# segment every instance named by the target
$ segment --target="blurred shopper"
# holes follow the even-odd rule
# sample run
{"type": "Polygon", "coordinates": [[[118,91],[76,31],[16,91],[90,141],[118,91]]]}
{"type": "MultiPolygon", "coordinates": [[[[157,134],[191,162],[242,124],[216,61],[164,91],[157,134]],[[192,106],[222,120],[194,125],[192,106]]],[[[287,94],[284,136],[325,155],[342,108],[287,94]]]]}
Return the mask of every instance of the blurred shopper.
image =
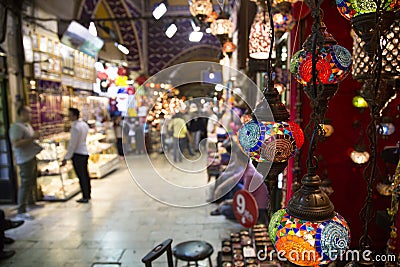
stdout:
{"type": "MultiPolygon", "coordinates": [[[[236,155],[236,160],[235,165],[244,166],[244,171],[233,175],[220,184],[215,190],[214,199],[218,199],[233,191],[237,191],[238,187],[236,186],[239,182],[243,182],[243,189],[248,190],[254,197],[257,203],[259,214],[258,223],[265,224],[267,223],[267,210],[270,200],[268,190],[265,184],[263,175],[258,172],[247,156],[243,153],[238,144],[234,144],[232,148],[232,155],[236,155]]],[[[233,219],[234,215],[232,205],[233,203],[233,199],[226,199],[220,203],[217,209],[211,212],[211,215],[225,215],[229,219],[233,219]]],[[[230,196],[234,197],[231,193],[230,196]]]]}
{"type": "Polygon", "coordinates": [[[9,258],[16,254],[14,250],[4,250],[4,245],[7,244],[11,244],[15,242],[15,240],[11,238],[5,236],[5,231],[10,229],[19,227],[20,226],[24,223],[24,220],[12,221],[8,219],[5,218],[5,214],[3,210],[1,208],[0,211],[0,260],[9,258]]]}
{"type": "Polygon", "coordinates": [[[181,162],[182,160],[182,155],[184,148],[188,148],[190,156],[194,156],[193,152],[190,149],[187,145],[188,145],[187,136],[188,133],[185,121],[184,120],[181,113],[177,113],[170,122],[167,129],[173,132],[174,143],[174,147],[173,151],[174,155],[174,162],[181,162]]]}
{"type": "Polygon", "coordinates": [[[120,159],[122,159],[124,158],[123,147],[123,125],[122,116],[117,116],[114,118],[114,122],[113,124],[116,141],[117,148],[120,159]]]}
{"type": "Polygon", "coordinates": [[[191,137],[190,144],[193,149],[194,147],[194,151],[198,152],[201,139],[201,135],[202,121],[197,105],[194,103],[192,103],[189,110],[191,117],[187,124],[188,130],[191,137]]]}
{"type": "Polygon", "coordinates": [[[145,143],[145,126],[138,121],[136,121],[134,130],[135,134],[136,153],[139,154],[140,154],[144,153],[146,148],[145,143]]]}
{"type": "Polygon", "coordinates": [[[11,125],[9,133],[14,153],[15,159],[20,171],[20,185],[18,193],[18,205],[16,218],[22,220],[30,220],[34,218],[26,211],[28,204],[35,204],[37,189],[36,182],[37,184],[37,164],[36,155],[43,149],[36,141],[39,137],[39,133],[34,131],[30,123],[31,119],[31,109],[25,105],[17,109],[17,121],[11,125]]]}
{"type": "Polygon", "coordinates": [[[79,120],[80,113],[78,109],[74,108],[69,108],[69,118],[72,123],[70,132],[71,134],[70,139],[68,145],[67,152],[63,161],[62,166],[66,164],[66,160],[72,159],[73,166],[76,173],[79,179],[81,189],[82,193],[82,198],[76,201],[79,203],[88,203],[91,198],[91,190],[90,179],[88,171],[88,162],[89,156],[88,149],[86,143],[87,136],[89,128],[86,122],[79,120]]]}

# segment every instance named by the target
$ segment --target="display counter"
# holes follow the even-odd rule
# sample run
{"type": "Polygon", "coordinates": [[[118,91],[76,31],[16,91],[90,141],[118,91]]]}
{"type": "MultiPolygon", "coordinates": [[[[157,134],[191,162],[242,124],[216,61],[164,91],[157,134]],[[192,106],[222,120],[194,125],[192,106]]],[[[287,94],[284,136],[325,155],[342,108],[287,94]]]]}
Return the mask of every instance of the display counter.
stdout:
{"type": "MultiPolygon", "coordinates": [[[[65,132],[44,138],[39,142],[43,149],[37,156],[38,162],[38,183],[40,190],[40,194],[43,200],[56,201],[68,200],[75,195],[80,192],[79,182],[72,165],[69,160],[65,166],[61,166],[61,163],[64,158],[67,151],[68,142],[70,138],[70,134],[65,132]]],[[[101,178],[119,167],[119,160],[114,143],[109,143],[106,135],[99,133],[90,133],[87,138],[87,144],[89,152],[89,158],[88,169],[90,178],[101,178]]]]}

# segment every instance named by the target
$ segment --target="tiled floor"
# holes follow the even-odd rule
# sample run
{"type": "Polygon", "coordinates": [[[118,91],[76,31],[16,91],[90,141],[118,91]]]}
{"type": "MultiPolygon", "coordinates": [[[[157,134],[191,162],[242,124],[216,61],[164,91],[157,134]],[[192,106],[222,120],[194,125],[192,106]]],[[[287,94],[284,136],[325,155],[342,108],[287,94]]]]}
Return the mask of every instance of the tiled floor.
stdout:
{"type": "MultiPolygon", "coordinates": [[[[168,191],[160,189],[155,192],[156,196],[151,197],[140,189],[131,174],[141,183],[145,177],[149,183],[143,188],[158,187],[156,176],[164,177],[164,181],[176,184],[183,188],[192,187],[200,187],[206,184],[205,160],[201,159],[176,164],[184,170],[175,169],[162,155],[152,155],[151,166],[146,164],[148,157],[144,155],[127,157],[129,168],[123,162],[118,170],[102,179],[92,180],[92,200],[90,204],[79,204],[75,202],[79,195],[66,202],[46,202],[45,207],[37,209],[31,212],[36,218],[32,221],[26,221],[23,226],[6,232],[7,236],[17,239],[15,243],[6,247],[6,249],[13,249],[17,252],[15,256],[7,260],[0,261],[0,266],[23,267],[27,266],[54,267],[87,267],[94,266],[98,267],[127,266],[134,267],[144,266],[140,260],[148,251],[167,238],[173,238],[173,245],[183,241],[197,239],[209,241],[214,247],[215,251],[212,257],[215,264],[216,252],[220,247],[220,241],[224,238],[228,237],[230,232],[239,230],[241,226],[234,222],[227,220],[222,216],[210,216],[209,212],[215,208],[215,204],[203,205],[192,208],[167,205],[154,199],[161,198],[160,194],[172,195],[168,191]],[[156,169],[158,173],[151,172],[156,169]]],[[[154,266],[166,266],[165,257],[161,257],[159,261],[155,262],[154,266]]],[[[14,207],[2,206],[11,217],[15,212],[14,207]]],[[[166,198],[166,202],[176,199],[182,200],[182,195],[170,196],[166,198]]],[[[195,199],[199,196],[195,195],[186,197],[195,199]]],[[[202,198],[206,199],[208,195],[204,192],[202,198]]]]}

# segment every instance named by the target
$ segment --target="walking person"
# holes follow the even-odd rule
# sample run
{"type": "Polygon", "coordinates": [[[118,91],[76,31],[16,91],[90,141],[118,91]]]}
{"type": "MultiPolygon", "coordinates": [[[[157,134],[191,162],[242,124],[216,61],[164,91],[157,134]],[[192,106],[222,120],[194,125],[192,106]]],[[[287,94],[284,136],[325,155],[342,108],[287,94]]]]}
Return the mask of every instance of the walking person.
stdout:
{"type": "Polygon", "coordinates": [[[30,123],[31,119],[31,109],[27,106],[22,106],[17,109],[17,121],[10,126],[9,134],[13,149],[16,162],[20,171],[20,186],[18,192],[18,205],[16,218],[20,220],[32,220],[33,216],[26,212],[27,206],[29,204],[35,204],[36,196],[37,163],[36,156],[43,148],[35,141],[39,138],[39,133],[34,131],[30,123]]]}
{"type": "Polygon", "coordinates": [[[114,122],[113,124],[116,141],[118,153],[120,160],[123,160],[124,158],[123,145],[123,124],[122,117],[119,115],[114,118],[114,122]]]}
{"type": "Polygon", "coordinates": [[[80,113],[78,109],[74,108],[69,108],[69,118],[72,123],[70,133],[70,139],[68,145],[67,152],[61,166],[63,166],[66,164],[66,160],[72,159],[73,166],[76,173],[78,177],[82,193],[82,198],[76,201],[79,203],[88,203],[91,198],[91,190],[90,179],[88,171],[88,163],[89,155],[86,143],[86,140],[89,128],[86,122],[79,119],[80,113]]]}
{"type": "Polygon", "coordinates": [[[187,135],[188,131],[187,130],[186,123],[182,117],[182,113],[176,113],[174,117],[168,126],[168,129],[173,132],[174,144],[173,152],[174,156],[174,162],[181,162],[182,160],[182,153],[185,147],[187,147],[189,152],[190,156],[194,156],[194,154],[190,149],[188,146],[187,135]]]}

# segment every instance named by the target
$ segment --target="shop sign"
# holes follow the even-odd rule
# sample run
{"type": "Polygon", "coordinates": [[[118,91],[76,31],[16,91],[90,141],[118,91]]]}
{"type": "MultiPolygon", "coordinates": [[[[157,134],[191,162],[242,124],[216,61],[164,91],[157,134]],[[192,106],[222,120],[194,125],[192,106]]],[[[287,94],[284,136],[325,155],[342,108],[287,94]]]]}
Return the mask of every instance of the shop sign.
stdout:
{"type": "Polygon", "coordinates": [[[258,215],[258,207],[255,199],[251,193],[246,190],[240,190],[235,193],[233,200],[233,208],[234,214],[239,223],[243,226],[247,228],[251,228],[257,223],[258,215]]]}

